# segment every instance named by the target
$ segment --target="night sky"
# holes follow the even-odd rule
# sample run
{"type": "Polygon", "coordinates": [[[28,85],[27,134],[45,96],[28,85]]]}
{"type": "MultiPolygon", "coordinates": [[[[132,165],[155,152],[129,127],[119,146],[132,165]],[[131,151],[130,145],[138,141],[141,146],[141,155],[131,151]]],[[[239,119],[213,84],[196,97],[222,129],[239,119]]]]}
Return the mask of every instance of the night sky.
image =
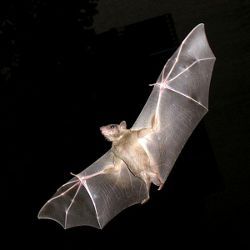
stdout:
{"type": "Polygon", "coordinates": [[[201,249],[232,246],[239,250],[249,248],[250,202],[250,131],[250,84],[248,71],[250,67],[250,1],[196,1],[167,1],[159,0],[117,1],[113,0],[79,1],[66,3],[36,0],[22,1],[0,1],[0,45],[1,121],[4,162],[2,166],[3,186],[2,190],[3,226],[9,250],[12,245],[37,248],[37,244],[42,247],[93,249],[100,247],[121,248],[147,247],[151,243],[157,248],[169,249],[195,247],[201,249]],[[148,85],[155,82],[164,64],[192,28],[200,22],[204,22],[209,43],[217,58],[210,88],[210,110],[189,139],[164,186],[163,190],[159,192],[152,186],[150,201],[144,205],[136,205],[124,211],[116,217],[102,230],[83,226],[66,230],[53,221],[37,219],[38,211],[60,186],[71,178],[70,172],[79,173],[97,159],[109,149],[110,143],[104,140],[99,131],[100,126],[125,120],[130,128],[140,112],[151,91],[148,85]]]}

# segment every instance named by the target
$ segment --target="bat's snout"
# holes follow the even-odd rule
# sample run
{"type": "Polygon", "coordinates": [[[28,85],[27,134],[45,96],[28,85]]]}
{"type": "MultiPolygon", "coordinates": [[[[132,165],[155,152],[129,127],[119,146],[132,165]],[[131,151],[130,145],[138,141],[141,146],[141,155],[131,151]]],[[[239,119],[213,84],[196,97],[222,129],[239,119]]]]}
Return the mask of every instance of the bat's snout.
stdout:
{"type": "Polygon", "coordinates": [[[112,137],[111,139],[112,135],[112,130],[111,132],[108,126],[103,126],[101,127],[100,128],[101,133],[108,141],[112,141],[112,137]]]}
{"type": "Polygon", "coordinates": [[[108,131],[106,127],[105,126],[101,126],[103,127],[100,127],[100,132],[104,135],[108,133],[108,131]]]}

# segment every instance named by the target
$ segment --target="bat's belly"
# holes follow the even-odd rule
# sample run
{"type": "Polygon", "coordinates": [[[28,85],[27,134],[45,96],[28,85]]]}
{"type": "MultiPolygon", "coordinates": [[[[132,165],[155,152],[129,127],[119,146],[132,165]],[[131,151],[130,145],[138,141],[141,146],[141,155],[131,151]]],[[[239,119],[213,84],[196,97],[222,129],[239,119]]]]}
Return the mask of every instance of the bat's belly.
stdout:
{"type": "Polygon", "coordinates": [[[146,172],[150,171],[150,161],[148,156],[140,144],[136,143],[136,144],[128,146],[130,147],[121,148],[117,147],[114,151],[115,155],[119,158],[123,160],[132,173],[136,176],[141,176],[145,174],[146,172]]]}

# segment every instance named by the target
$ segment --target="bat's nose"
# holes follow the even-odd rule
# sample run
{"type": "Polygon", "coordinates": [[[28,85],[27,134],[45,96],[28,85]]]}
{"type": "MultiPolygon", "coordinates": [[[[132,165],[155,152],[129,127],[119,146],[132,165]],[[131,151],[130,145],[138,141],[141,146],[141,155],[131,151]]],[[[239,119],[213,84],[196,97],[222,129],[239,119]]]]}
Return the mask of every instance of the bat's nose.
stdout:
{"type": "Polygon", "coordinates": [[[100,127],[101,134],[102,133],[106,132],[105,131],[105,127],[104,126],[100,127]]]}
{"type": "Polygon", "coordinates": [[[100,126],[100,131],[103,136],[106,136],[107,134],[107,128],[104,127],[106,126],[102,126],[101,128],[100,126]]]}

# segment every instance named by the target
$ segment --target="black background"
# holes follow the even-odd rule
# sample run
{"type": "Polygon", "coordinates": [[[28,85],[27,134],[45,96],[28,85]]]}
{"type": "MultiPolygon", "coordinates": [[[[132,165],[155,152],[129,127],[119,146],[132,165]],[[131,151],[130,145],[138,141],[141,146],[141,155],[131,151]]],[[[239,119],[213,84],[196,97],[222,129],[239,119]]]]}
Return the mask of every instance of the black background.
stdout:
{"type": "MultiPolygon", "coordinates": [[[[250,197],[249,182],[249,96],[249,16],[250,4],[245,0],[237,4],[229,1],[205,1],[185,3],[186,10],[180,7],[180,15],[170,0],[168,8],[159,0],[159,14],[149,15],[149,8],[136,23],[132,18],[121,25],[122,16],[115,12],[117,5],[108,5],[98,8],[99,1],[79,1],[67,3],[32,0],[1,2],[0,50],[2,131],[4,144],[3,159],[7,158],[7,163],[2,164],[3,181],[2,198],[4,229],[8,246],[54,247],[92,249],[99,247],[146,247],[150,244],[157,248],[197,247],[203,249],[218,246],[222,247],[233,246],[239,249],[248,246],[250,197]],[[131,127],[152,89],[147,85],[154,82],[167,59],[190,30],[201,21],[205,23],[210,44],[217,57],[211,88],[209,113],[196,129],[181,154],[162,191],[158,193],[153,186],[150,202],[142,206],[137,205],[122,212],[101,231],[87,227],[81,227],[65,230],[54,222],[36,219],[39,209],[58,187],[70,178],[70,172],[78,173],[105,152],[111,145],[99,134],[99,126],[125,119],[131,127]]],[[[129,12],[133,7],[132,1],[130,7],[120,4],[119,8],[129,12]]]]}

